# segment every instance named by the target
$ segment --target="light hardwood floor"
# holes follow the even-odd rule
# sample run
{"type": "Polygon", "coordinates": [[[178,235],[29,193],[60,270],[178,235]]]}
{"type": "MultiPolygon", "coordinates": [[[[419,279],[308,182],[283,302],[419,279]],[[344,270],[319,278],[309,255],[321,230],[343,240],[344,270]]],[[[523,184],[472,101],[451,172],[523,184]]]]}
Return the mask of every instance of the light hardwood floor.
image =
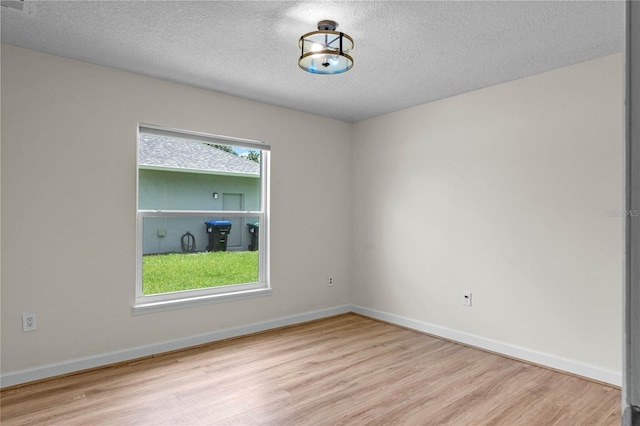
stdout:
{"type": "Polygon", "coordinates": [[[352,314],[339,316],[74,375],[6,390],[1,393],[1,425],[331,425],[335,424],[436,425],[618,425],[621,393],[618,389],[457,344],[352,314]]]}

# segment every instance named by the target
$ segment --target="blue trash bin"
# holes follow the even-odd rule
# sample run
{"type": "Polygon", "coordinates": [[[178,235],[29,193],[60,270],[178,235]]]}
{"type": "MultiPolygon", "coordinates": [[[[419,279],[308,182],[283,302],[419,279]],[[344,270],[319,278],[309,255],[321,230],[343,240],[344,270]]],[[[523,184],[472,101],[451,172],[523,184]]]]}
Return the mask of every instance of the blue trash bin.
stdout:
{"type": "Polygon", "coordinates": [[[206,221],[205,223],[209,240],[209,244],[206,248],[207,251],[227,251],[227,239],[228,235],[231,231],[231,222],[222,220],[206,221]]]}

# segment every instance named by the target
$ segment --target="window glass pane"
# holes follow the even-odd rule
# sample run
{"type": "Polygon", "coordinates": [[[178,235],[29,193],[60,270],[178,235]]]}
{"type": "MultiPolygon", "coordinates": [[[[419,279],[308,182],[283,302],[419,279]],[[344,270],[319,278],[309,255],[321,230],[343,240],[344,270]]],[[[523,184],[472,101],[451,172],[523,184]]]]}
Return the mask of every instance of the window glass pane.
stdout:
{"type": "Polygon", "coordinates": [[[223,210],[260,211],[261,151],[242,147],[211,143],[165,136],[140,133],[138,155],[139,171],[138,208],[142,210],[223,210]]]}
{"type": "Polygon", "coordinates": [[[229,138],[200,136],[191,138],[176,132],[151,131],[147,133],[141,126],[138,144],[138,206],[140,222],[139,237],[139,279],[137,289],[138,300],[171,300],[206,294],[215,294],[264,287],[268,284],[260,269],[266,257],[260,254],[260,222],[264,217],[262,210],[262,159],[269,160],[257,146],[246,141],[242,147],[218,143],[229,138]],[[191,291],[188,295],[171,293],[191,291]]]}
{"type": "Polygon", "coordinates": [[[192,216],[180,216],[145,216],[142,220],[143,255],[142,264],[142,294],[148,295],[256,282],[260,282],[259,267],[259,218],[254,216],[231,217],[204,215],[192,216]],[[237,247],[229,247],[232,236],[236,236],[239,243],[237,247]]]}

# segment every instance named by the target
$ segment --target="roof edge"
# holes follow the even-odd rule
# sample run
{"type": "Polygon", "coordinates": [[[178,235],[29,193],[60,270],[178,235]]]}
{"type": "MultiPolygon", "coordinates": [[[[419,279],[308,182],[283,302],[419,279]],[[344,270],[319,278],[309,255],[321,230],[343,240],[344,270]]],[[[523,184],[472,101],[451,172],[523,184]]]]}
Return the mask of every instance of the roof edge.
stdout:
{"type": "Polygon", "coordinates": [[[138,166],[139,169],[152,170],[162,171],[179,172],[185,173],[206,174],[227,176],[236,177],[260,178],[260,173],[256,174],[250,173],[246,173],[228,172],[211,170],[201,169],[190,169],[174,167],[159,166],[140,164],[138,166]]]}

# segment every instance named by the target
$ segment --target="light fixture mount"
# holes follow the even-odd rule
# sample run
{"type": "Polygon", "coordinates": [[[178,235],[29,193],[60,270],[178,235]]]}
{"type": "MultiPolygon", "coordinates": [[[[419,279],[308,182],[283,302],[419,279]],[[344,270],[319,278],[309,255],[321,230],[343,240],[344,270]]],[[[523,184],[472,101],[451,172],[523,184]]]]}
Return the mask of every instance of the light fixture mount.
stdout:
{"type": "Polygon", "coordinates": [[[345,72],[352,68],[353,64],[353,59],[349,54],[354,45],[353,39],[345,33],[335,31],[338,25],[335,21],[329,20],[323,20],[317,23],[318,30],[306,34],[300,37],[299,42],[299,47],[301,50],[301,55],[298,61],[300,68],[311,73],[318,74],[336,74],[345,72]]]}
{"type": "Polygon", "coordinates": [[[329,20],[323,20],[319,22],[318,23],[317,27],[319,31],[335,31],[337,27],[337,23],[335,21],[329,20]]]}

